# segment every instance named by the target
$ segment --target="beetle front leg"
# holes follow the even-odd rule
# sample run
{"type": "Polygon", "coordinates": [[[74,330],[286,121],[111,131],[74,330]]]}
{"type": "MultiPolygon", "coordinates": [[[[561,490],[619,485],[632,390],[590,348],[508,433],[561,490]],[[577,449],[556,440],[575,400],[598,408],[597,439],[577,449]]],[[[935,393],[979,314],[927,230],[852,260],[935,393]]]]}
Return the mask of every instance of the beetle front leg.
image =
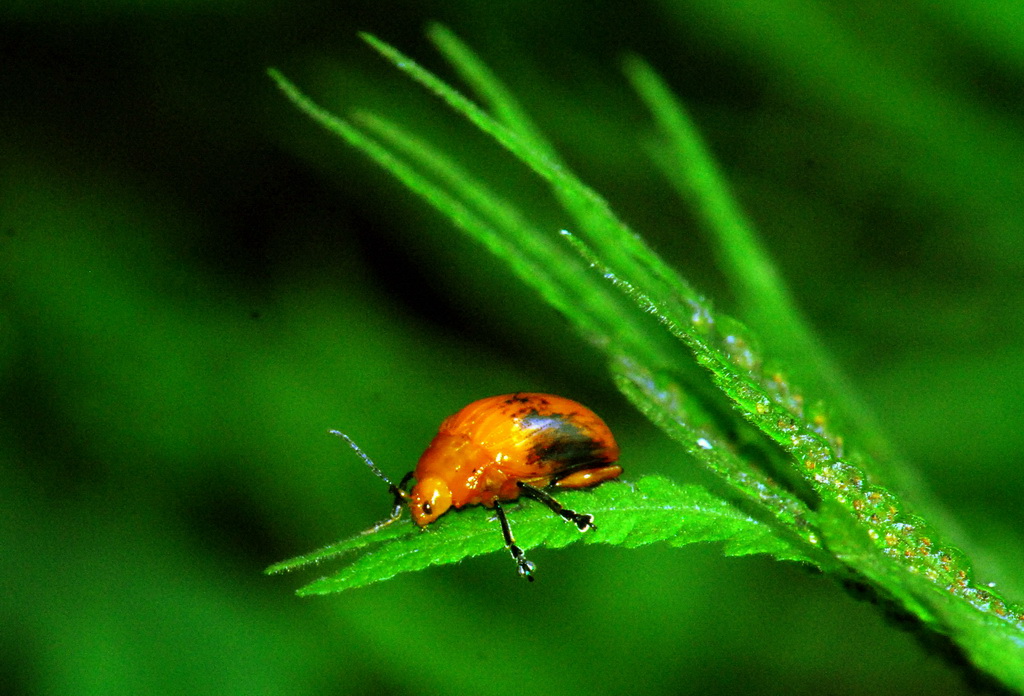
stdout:
{"type": "Polygon", "coordinates": [[[505,513],[499,502],[495,500],[494,505],[501,527],[506,547],[511,554],[517,565],[517,570],[520,576],[525,578],[531,582],[535,581],[532,573],[535,568],[534,564],[526,559],[523,550],[516,544],[509,524],[505,513]]]}
{"type": "Polygon", "coordinates": [[[566,508],[553,497],[544,491],[522,481],[518,481],[517,485],[523,494],[546,505],[551,510],[565,519],[575,524],[581,532],[596,528],[592,514],[582,514],[570,509],[566,508]]]}
{"type": "Polygon", "coordinates": [[[372,534],[390,525],[400,519],[405,506],[404,502],[396,502],[396,503],[389,517],[382,520],[360,533],[362,535],[367,535],[372,534]]]}
{"type": "Polygon", "coordinates": [[[394,497],[394,505],[389,517],[384,519],[359,534],[366,535],[374,533],[390,525],[399,519],[406,504],[406,500],[408,495],[404,489],[413,476],[415,472],[409,472],[403,478],[398,486],[389,483],[390,489],[394,497]]]}

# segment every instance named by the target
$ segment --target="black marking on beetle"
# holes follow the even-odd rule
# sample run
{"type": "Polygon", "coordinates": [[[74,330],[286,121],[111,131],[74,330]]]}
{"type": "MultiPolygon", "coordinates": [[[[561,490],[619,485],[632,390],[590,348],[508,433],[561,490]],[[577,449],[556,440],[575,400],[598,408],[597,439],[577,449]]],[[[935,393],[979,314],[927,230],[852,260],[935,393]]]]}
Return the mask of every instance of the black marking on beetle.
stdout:
{"type": "Polygon", "coordinates": [[[541,396],[536,395],[524,396],[520,392],[509,396],[504,402],[505,406],[513,406],[516,408],[508,414],[513,418],[520,421],[526,418],[532,414],[535,415],[542,411],[549,411],[551,407],[549,400],[541,396]]]}
{"type": "Polygon", "coordinates": [[[606,461],[605,448],[601,443],[596,441],[568,417],[562,414],[542,415],[534,411],[522,417],[522,427],[526,430],[541,434],[531,451],[531,455],[541,461],[560,463],[563,467],[584,468],[588,465],[606,461]]]}
{"type": "Polygon", "coordinates": [[[509,396],[504,402],[506,405],[519,404],[527,404],[538,403],[545,406],[549,404],[548,400],[538,396],[526,396],[522,393],[517,392],[509,396]]]}

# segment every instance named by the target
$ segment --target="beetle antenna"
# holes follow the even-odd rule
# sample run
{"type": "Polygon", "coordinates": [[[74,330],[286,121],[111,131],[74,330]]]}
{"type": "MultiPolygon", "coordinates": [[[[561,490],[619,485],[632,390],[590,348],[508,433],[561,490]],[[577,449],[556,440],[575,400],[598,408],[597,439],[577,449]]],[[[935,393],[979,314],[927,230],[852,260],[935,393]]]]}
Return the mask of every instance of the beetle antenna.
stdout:
{"type": "Polygon", "coordinates": [[[337,436],[343,439],[356,453],[370,469],[373,473],[385,482],[393,491],[398,489],[392,482],[357,445],[351,438],[341,431],[335,430],[330,430],[329,433],[337,436]]]}
{"type": "Polygon", "coordinates": [[[395,485],[356,444],[349,436],[339,430],[330,430],[329,433],[340,437],[349,445],[371,470],[377,476],[386,483],[394,497],[394,506],[389,517],[361,533],[363,535],[372,534],[393,523],[399,519],[408,496],[404,489],[414,473],[410,471],[402,480],[399,486],[395,485]]]}

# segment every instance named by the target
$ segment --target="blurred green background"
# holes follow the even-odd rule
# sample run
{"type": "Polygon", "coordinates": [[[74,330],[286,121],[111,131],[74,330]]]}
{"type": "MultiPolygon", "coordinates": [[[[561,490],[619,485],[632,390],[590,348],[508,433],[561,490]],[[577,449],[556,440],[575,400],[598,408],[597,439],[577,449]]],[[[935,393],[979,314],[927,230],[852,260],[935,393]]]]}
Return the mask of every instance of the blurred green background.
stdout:
{"type": "Polygon", "coordinates": [[[404,120],[534,206],[554,231],[568,223],[539,182],[378,58],[354,33],[368,30],[451,77],[422,34],[428,21],[442,21],[463,37],[513,86],[577,169],[650,242],[728,311],[731,300],[711,262],[707,238],[645,157],[649,120],[618,70],[624,53],[639,52],[661,71],[687,104],[809,317],[893,436],[962,525],[955,540],[975,557],[979,574],[1018,601],[1024,596],[1020,506],[1024,357],[1024,10],[1018,2],[666,0],[644,3],[520,2],[111,2],[5,2],[0,9],[0,560],[0,681],[10,694],[624,693],[959,694],[967,688],[954,669],[829,581],[767,558],[722,559],[718,547],[534,550],[539,582],[523,584],[501,553],[329,598],[298,600],[292,591],[314,575],[263,577],[266,565],[355,533],[386,514],[390,501],[383,487],[326,429],[344,428],[394,477],[411,468],[442,418],[477,397],[518,390],[551,391],[584,401],[604,416],[619,436],[628,477],[651,471],[702,481],[682,453],[636,414],[615,391],[597,355],[501,267],[376,168],[298,114],[264,75],[274,65],[333,109],[370,108],[404,120]]]}

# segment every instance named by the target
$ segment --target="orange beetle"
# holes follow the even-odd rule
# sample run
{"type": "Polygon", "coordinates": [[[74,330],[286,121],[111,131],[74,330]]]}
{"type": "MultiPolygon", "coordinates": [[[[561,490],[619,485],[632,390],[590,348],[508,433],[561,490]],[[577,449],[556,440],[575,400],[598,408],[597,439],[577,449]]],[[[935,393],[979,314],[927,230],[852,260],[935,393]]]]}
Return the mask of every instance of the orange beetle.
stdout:
{"type": "Polygon", "coordinates": [[[423,528],[453,507],[479,504],[496,509],[506,546],[515,560],[519,574],[532,582],[534,566],[517,546],[500,502],[516,500],[522,495],[538,500],[582,531],[594,528],[593,516],[569,510],[542,489],[547,487],[568,488],[590,487],[619,476],[623,469],[615,463],[620,451],[607,425],[593,411],[574,401],[558,396],[535,393],[517,393],[480,399],[444,420],[437,434],[415,466],[396,487],[348,437],[339,431],[330,431],[346,440],[377,476],[387,482],[396,500],[391,516],[364,533],[370,533],[397,520],[406,504],[415,522],[423,528]],[[405,487],[414,477],[416,482],[409,492],[405,487]]]}

